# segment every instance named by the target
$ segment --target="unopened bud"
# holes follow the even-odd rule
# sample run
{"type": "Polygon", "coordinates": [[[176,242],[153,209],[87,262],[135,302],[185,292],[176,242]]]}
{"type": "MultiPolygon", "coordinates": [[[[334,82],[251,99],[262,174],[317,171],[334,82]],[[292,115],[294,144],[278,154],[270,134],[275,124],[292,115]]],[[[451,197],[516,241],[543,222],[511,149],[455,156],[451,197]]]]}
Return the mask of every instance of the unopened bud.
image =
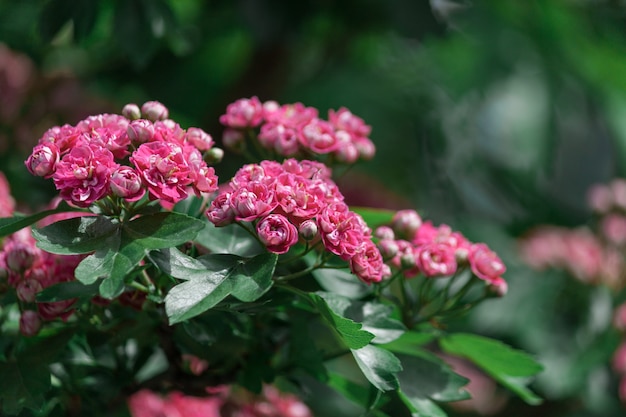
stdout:
{"type": "Polygon", "coordinates": [[[401,210],[397,212],[393,217],[392,222],[392,226],[395,231],[402,236],[409,237],[407,238],[411,239],[422,224],[422,220],[418,213],[414,210],[409,209],[407,210],[401,210]]]}
{"type": "Polygon", "coordinates": [[[202,129],[194,127],[187,128],[186,137],[187,141],[193,145],[201,151],[205,151],[210,149],[214,144],[212,137],[202,129]]]}
{"type": "Polygon", "coordinates": [[[378,226],[374,231],[374,236],[379,239],[384,240],[388,239],[392,240],[395,239],[395,235],[392,228],[388,226],[378,226]]]}
{"type": "Polygon", "coordinates": [[[360,158],[364,160],[371,160],[375,156],[376,150],[375,146],[371,140],[367,138],[361,138],[357,141],[355,141],[355,145],[358,151],[360,158]]]}
{"type": "Polygon", "coordinates": [[[40,330],[42,326],[41,320],[37,312],[30,310],[22,312],[19,322],[19,328],[21,334],[28,337],[35,336],[40,330]]]}
{"type": "Polygon", "coordinates": [[[142,115],[149,120],[153,121],[164,120],[168,118],[169,112],[167,108],[161,103],[157,101],[148,101],[142,105],[141,110],[142,115]]]}
{"type": "Polygon", "coordinates": [[[506,295],[508,291],[508,285],[506,281],[504,279],[500,278],[500,279],[494,281],[488,284],[488,289],[489,293],[496,297],[502,297],[506,295]]]}
{"type": "Polygon", "coordinates": [[[359,153],[357,147],[352,143],[345,143],[335,152],[335,156],[339,162],[348,164],[355,163],[359,158],[359,153]]]}
{"type": "Polygon", "coordinates": [[[31,267],[33,264],[37,255],[36,252],[36,248],[26,243],[18,242],[5,251],[5,261],[8,268],[15,272],[22,272],[31,267]]]}
{"type": "Polygon", "coordinates": [[[154,126],[149,120],[143,119],[140,119],[131,121],[127,128],[127,133],[128,137],[132,142],[137,143],[144,143],[152,139],[154,132],[154,126]]]}
{"type": "Polygon", "coordinates": [[[122,115],[127,118],[127,119],[132,121],[133,120],[139,119],[141,116],[141,112],[138,106],[139,105],[137,105],[133,103],[129,103],[124,106],[122,110],[122,115]]]}
{"type": "Polygon", "coordinates": [[[299,235],[304,239],[308,241],[312,240],[317,236],[318,232],[318,227],[314,220],[306,220],[300,224],[299,229],[299,235]]]}
{"type": "Polygon", "coordinates": [[[16,289],[17,297],[22,301],[30,303],[35,302],[36,296],[43,288],[40,282],[36,280],[32,279],[25,279],[20,281],[17,285],[16,289]]]}
{"type": "Polygon", "coordinates": [[[385,260],[393,258],[399,252],[399,247],[395,240],[391,239],[383,239],[378,242],[377,246],[382,256],[385,260]]]}
{"type": "Polygon", "coordinates": [[[412,251],[408,251],[404,253],[403,253],[400,258],[400,262],[402,269],[410,269],[415,267],[417,263],[417,261],[415,255],[412,251]]]}
{"type": "Polygon", "coordinates": [[[134,169],[128,166],[122,166],[112,173],[109,184],[112,193],[117,196],[132,202],[140,199],[144,196],[145,192],[140,176],[134,169]]]}
{"type": "Polygon", "coordinates": [[[214,147],[204,153],[204,160],[207,164],[212,165],[221,162],[224,156],[224,151],[220,148],[214,147]]]}
{"type": "Polygon", "coordinates": [[[235,129],[225,129],[223,133],[222,140],[224,147],[237,151],[242,150],[245,144],[244,140],[245,138],[243,132],[235,129]]]}

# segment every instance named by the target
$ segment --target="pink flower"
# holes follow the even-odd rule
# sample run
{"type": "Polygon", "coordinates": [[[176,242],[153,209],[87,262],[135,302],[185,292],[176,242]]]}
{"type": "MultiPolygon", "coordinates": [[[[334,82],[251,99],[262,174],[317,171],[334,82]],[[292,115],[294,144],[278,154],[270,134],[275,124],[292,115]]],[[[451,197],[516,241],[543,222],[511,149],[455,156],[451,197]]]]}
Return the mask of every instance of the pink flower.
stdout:
{"type": "Polygon", "coordinates": [[[282,124],[288,127],[296,128],[305,124],[318,117],[318,110],[312,107],[307,107],[298,102],[293,104],[287,104],[283,105],[279,108],[272,111],[266,111],[265,118],[267,122],[282,124]]]}
{"type": "Polygon", "coordinates": [[[122,110],[122,115],[129,120],[135,120],[140,118],[141,116],[140,108],[135,104],[133,103],[129,103],[125,105],[124,106],[122,110]]]}
{"type": "Polygon", "coordinates": [[[141,110],[142,115],[147,119],[153,121],[158,121],[167,119],[169,116],[169,112],[167,108],[161,103],[157,101],[148,101],[142,105],[141,110]]]}
{"type": "Polygon", "coordinates": [[[56,187],[60,192],[60,196],[65,200],[79,207],[88,207],[94,202],[106,196],[109,191],[109,179],[112,172],[119,167],[110,151],[95,144],[91,144],[84,140],[80,140],[59,162],[53,175],[53,179],[56,187]]]}
{"type": "Polygon", "coordinates": [[[325,121],[316,118],[301,127],[298,138],[302,146],[306,149],[318,154],[326,154],[337,150],[340,144],[335,135],[335,131],[332,125],[325,121]]]}
{"type": "Polygon", "coordinates": [[[214,144],[212,137],[202,129],[194,127],[187,128],[186,136],[186,140],[194,146],[201,151],[205,151],[211,149],[214,144]]]}
{"type": "Polygon", "coordinates": [[[317,221],[324,246],[329,251],[339,256],[345,260],[349,259],[362,249],[362,246],[370,237],[369,231],[361,218],[356,213],[349,211],[348,207],[343,203],[331,203],[323,209],[317,217],[317,221]]]}
{"type": "Polygon", "coordinates": [[[39,315],[42,319],[47,321],[51,321],[57,318],[61,318],[65,322],[73,313],[73,309],[71,309],[72,305],[75,303],[76,299],[71,299],[55,302],[45,302],[37,303],[37,308],[39,315]]]}
{"type": "Polygon", "coordinates": [[[226,113],[219,118],[220,122],[225,126],[233,128],[241,128],[256,127],[262,122],[263,116],[263,106],[257,97],[255,96],[249,99],[243,98],[228,105],[227,108],[226,113]]]}
{"type": "Polygon", "coordinates": [[[454,248],[449,245],[442,243],[433,243],[426,244],[416,249],[417,253],[416,260],[419,268],[426,277],[435,277],[452,275],[456,272],[457,266],[454,248]]]}
{"type": "MultiPolygon", "coordinates": [[[[392,219],[392,229],[399,235],[408,238],[409,240],[413,238],[416,232],[422,225],[422,220],[418,213],[414,210],[409,209],[405,210],[400,210],[395,213],[392,219]]],[[[430,231],[430,227],[433,224],[429,224],[423,232],[430,231]]],[[[426,242],[431,240],[429,233],[429,236],[426,240],[426,242]]]]}
{"type": "Polygon", "coordinates": [[[42,324],[41,320],[36,312],[31,310],[25,310],[21,315],[19,321],[19,325],[20,333],[25,336],[30,337],[34,336],[39,333],[41,328],[42,324]]]}
{"type": "Polygon", "coordinates": [[[132,168],[127,166],[122,166],[111,174],[110,184],[111,192],[118,197],[124,198],[128,201],[132,202],[141,199],[145,194],[145,189],[143,186],[140,175],[132,168]]]}
{"type": "Polygon", "coordinates": [[[185,159],[189,168],[189,177],[192,181],[191,185],[196,195],[201,197],[201,193],[210,193],[218,189],[218,180],[214,168],[208,167],[199,150],[193,146],[187,145],[183,147],[185,159]]]}
{"type": "Polygon", "coordinates": [[[346,131],[352,135],[359,137],[367,137],[371,132],[371,127],[365,124],[361,118],[352,114],[347,108],[342,107],[337,111],[329,110],[329,121],[336,129],[346,131]]]}
{"type": "Polygon", "coordinates": [[[70,150],[83,132],[74,127],[67,124],[60,127],[56,126],[49,129],[45,132],[39,140],[39,144],[55,144],[60,154],[64,154],[70,150]]]}
{"type": "Polygon", "coordinates": [[[281,210],[297,224],[304,220],[313,218],[316,214],[320,212],[325,203],[324,197],[321,193],[319,189],[310,187],[311,181],[295,175],[284,173],[279,176],[276,180],[275,187],[275,197],[281,210]]]}
{"type": "Polygon", "coordinates": [[[32,279],[22,279],[17,285],[16,291],[18,299],[22,301],[30,303],[35,302],[36,296],[43,288],[41,284],[38,280],[32,279]]]}
{"type": "Polygon", "coordinates": [[[602,233],[610,243],[620,246],[626,244],[626,216],[614,213],[609,213],[602,218],[600,226],[602,233]]]}
{"type": "Polygon", "coordinates": [[[299,151],[300,147],[297,130],[295,128],[275,123],[265,123],[261,128],[258,138],[259,142],[266,148],[273,149],[280,155],[285,156],[290,156],[294,155],[299,151]]]}
{"type": "Polygon", "coordinates": [[[273,191],[264,184],[256,181],[252,181],[244,187],[236,190],[232,193],[230,200],[233,212],[235,213],[235,219],[239,221],[251,221],[270,213],[277,205],[273,195],[273,191]]]}
{"type": "Polygon", "coordinates": [[[132,155],[130,159],[140,173],[143,181],[151,195],[152,198],[159,199],[174,204],[186,198],[188,196],[186,189],[194,180],[189,176],[189,168],[184,157],[182,147],[176,143],[160,141],[143,143],[132,155]]]}
{"type": "Polygon", "coordinates": [[[605,213],[609,211],[613,203],[613,196],[611,190],[608,186],[601,184],[596,184],[589,189],[587,193],[587,200],[588,206],[597,212],[601,213],[605,213]]]}
{"type": "Polygon", "coordinates": [[[25,242],[13,240],[11,240],[5,244],[4,251],[4,260],[7,267],[14,272],[23,272],[31,267],[38,259],[41,255],[41,250],[36,247],[32,241],[25,242]]]}
{"type": "Polygon", "coordinates": [[[55,171],[59,158],[59,151],[57,147],[54,143],[48,143],[46,144],[42,144],[36,145],[31,154],[25,162],[25,164],[28,170],[32,175],[48,178],[50,178],[55,171]]]}
{"type": "Polygon", "coordinates": [[[77,124],[76,129],[84,133],[83,137],[88,137],[90,142],[95,142],[111,151],[116,158],[121,159],[129,154],[128,147],[130,144],[130,140],[127,134],[127,129],[129,122],[125,117],[115,114],[101,114],[99,115],[91,116],[77,124]]]}
{"type": "Polygon", "coordinates": [[[205,372],[208,368],[210,364],[206,361],[194,355],[190,354],[183,354],[182,357],[183,362],[186,364],[190,372],[194,375],[198,376],[205,372]]]}
{"type": "Polygon", "coordinates": [[[144,119],[138,119],[130,122],[127,128],[127,135],[132,142],[136,144],[139,144],[151,141],[155,133],[154,124],[148,120],[144,119]]]}
{"type": "Polygon", "coordinates": [[[10,190],[9,183],[4,175],[0,170],[0,217],[8,217],[12,215],[15,207],[15,202],[11,195],[10,190]]]}
{"type": "Polygon", "coordinates": [[[256,228],[259,238],[264,244],[269,251],[278,254],[286,253],[298,240],[298,229],[283,216],[279,214],[270,214],[259,221],[256,228]]]}
{"type": "Polygon", "coordinates": [[[245,140],[244,134],[240,130],[227,128],[223,131],[222,142],[223,146],[229,149],[237,150],[243,147],[245,140]]]}
{"type": "Polygon", "coordinates": [[[163,398],[156,394],[148,390],[144,389],[133,394],[128,400],[128,406],[132,417],[219,417],[222,415],[220,409],[223,403],[223,399],[218,396],[202,398],[198,397],[187,396],[179,392],[171,392],[167,397],[163,398]]]}
{"type": "Polygon", "coordinates": [[[383,259],[380,252],[374,243],[370,241],[365,241],[360,251],[350,258],[350,268],[355,275],[364,282],[369,284],[375,282],[380,282],[385,277],[389,276],[390,272],[388,266],[383,263],[383,259]]]}
{"type": "Polygon", "coordinates": [[[235,213],[230,203],[231,193],[225,192],[221,193],[212,201],[210,206],[206,213],[207,218],[216,226],[225,226],[232,223],[235,218],[235,213]]]}
{"type": "Polygon", "coordinates": [[[468,258],[472,272],[479,278],[491,283],[497,283],[506,269],[504,264],[495,252],[491,251],[487,245],[482,243],[478,243],[471,246],[469,253],[468,258]]]}

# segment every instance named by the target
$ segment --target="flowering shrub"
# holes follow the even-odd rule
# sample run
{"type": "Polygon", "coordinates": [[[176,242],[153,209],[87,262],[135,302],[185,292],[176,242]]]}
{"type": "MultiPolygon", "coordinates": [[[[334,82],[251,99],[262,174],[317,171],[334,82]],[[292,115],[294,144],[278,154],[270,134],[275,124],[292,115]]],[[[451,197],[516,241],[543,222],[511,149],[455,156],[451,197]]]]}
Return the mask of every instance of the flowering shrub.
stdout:
{"type": "Polygon", "coordinates": [[[487,299],[506,295],[505,264],[485,243],[474,243],[446,225],[435,226],[411,209],[396,212],[348,206],[332,176],[334,166],[371,158],[375,151],[367,124],[345,108],[329,112],[327,121],[318,118],[318,110],[299,103],[283,105],[252,98],[232,102],[219,120],[225,125],[224,145],[253,159],[220,185],[213,165],[224,156],[210,135],[195,126],[185,129],[169,118],[168,108],[157,102],[125,106],[121,115],[103,114],[45,132],[24,164],[31,174],[52,180],[60,198],[46,210],[30,215],[16,213],[5,181],[0,181],[0,236],[4,236],[0,260],[3,281],[0,398],[4,414],[18,414],[26,407],[42,415],[65,412],[76,415],[113,415],[128,407],[134,417],[170,415],[309,416],[316,408],[315,398],[306,395],[322,382],[366,412],[384,416],[396,398],[414,415],[446,415],[438,404],[467,399],[466,380],[435,354],[462,357],[531,404],[541,401],[526,385],[541,368],[532,358],[499,342],[478,335],[446,332],[446,322],[487,299]]]}

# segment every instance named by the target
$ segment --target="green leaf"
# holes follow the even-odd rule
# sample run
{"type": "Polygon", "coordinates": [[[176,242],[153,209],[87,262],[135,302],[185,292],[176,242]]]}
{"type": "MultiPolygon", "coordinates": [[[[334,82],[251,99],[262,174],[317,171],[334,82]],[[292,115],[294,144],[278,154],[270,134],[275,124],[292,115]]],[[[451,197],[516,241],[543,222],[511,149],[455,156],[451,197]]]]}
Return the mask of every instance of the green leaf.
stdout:
{"type": "Polygon", "coordinates": [[[310,324],[309,320],[310,314],[290,314],[290,330],[289,335],[290,339],[289,348],[289,361],[309,374],[318,380],[323,382],[327,381],[328,377],[322,354],[316,343],[316,338],[311,335],[310,324]]]}
{"type": "Polygon", "coordinates": [[[447,413],[439,407],[436,403],[431,400],[422,398],[410,398],[405,395],[402,391],[399,391],[399,395],[400,399],[404,402],[412,413],[411,415],[414,417],[448,417],[447,413]]]}
{"type": "Polygon", "coordinates": [[[366,302],[353,300],[336,294],[323,292],[317,292],[326,302],[331,309],[337,314],[362,324],[362,329],[374,334],[375,338],[370,342],[378,344],[387,343],[399,337],[407,330],[403,323],[390,317],[394,307],[377,302],[366,302]]]}
{"type": "Polygon", "coordinates": [[[50,215],[62,212],[67,212],[69,207],[65,204],[61,204],[55,209],[47,210],[31,215],[16,214],[12,217],[8,217],[0,218],[0,238],[12,234],[25,227],[30,226],[35,223],[50,215]]]}
{"type": "Polygon", "coordinates": [[[400,361],[397,357],[387,350],[371,345],[367,345],[359,349],[351,349],[353,355],[360,369],[373,386],[382,391],[389,391],[397,389],[399,385],[396,374],[403,369],[400,361]]]}
{"type": "Polygon", "coordinates": [[[238,224],[234,224],[222,227],[215,227],[212,223],[208,222],[205,228],[198,233],[195,242],[203,246],[208,249],[213,253],[221,253],[232,254],[247,257],[254,256],[266,252],[266,249],[252,236],[238,224]]]}
{"type": "Polygon", "coordinates": [[[360,299],[367,295],[372,293],[374,286],[368,285],[361,281],[353,274],[346,270],[338,269],[322,269],[313,270],[312,274],[316,280],[324,290],[354,299],[360,299]]]}
{"type": "Polygon", "coordinates": [[[499,341],[472,334],[456,333],[440,339],[440,346],[445,352],[468,359],[478,366],[488,374],[521,397],[525,401],[532,405],[540,404],[543,400],[526,387],[531,378],[543,370],[543,367],[527,354],[521,351],[512,348],[499,341]]]}
{"type": "Polygon", "coordinates": [[[355,322],[340,315],[335,312],[319,294],[310,293],[308,296],[318,311],[326,321],[340,335],[342,339],[350,349],[358,349],[367,345],[374,338],[373,334],[362,329],[362,324],[355,322]]]}
{"type": "Polygon", "coordinates": [[[149,250],[174,247],[194,239],[197,233],[205,227],[205,222],[183,214],[172,212],[158,213],[142,216],[123,225],[123,230],[127,233],[129,238],[135,241],[137,245],[149,250]]]}
{"type": "Polygon", "coordinates": [[[353,402],[366,408],[368,404],[368,398],[370,394],[370,390],[366,387],[358,384],[337,373],[331,372],[327,374],[329,377],[326,383],[327,385],[343,395],[344,397],[353,402]]]}
{"type": "Polygon", "coordinates": [[[71,336],[71,332],[67,331],[48,337],[37,337],[32,343],[22,350],[14,357],[5,362],[0,362],[0,398],[4,415],[14,415],[18,413],[24,408],[29,408],[33,410],[39,410],[44,404],[44,395],[50,387],[50,374],[49,365],[59,355],[71,336]]]}
{"type": "Polygon", "coordinates": [[[413,330],[405,331],[399,338],[380,346],[395,353],[401,353],[411,355],[418,354],[422,351],[421,347],[426,344],[432,342],[436,337],[432,333],[420,332],[413,330]]]}
{"type": "Polygon", "coordinates": [[[238,256],[225,254],[215,254],[205,255],[194,259],[175,248],[168,248],[150,252],[148,258],[165,273],[179,279],[185,280],[200,279],[205,276],[207,271],[219,271],[234,267],[242,258],[238,256]]]}
{"type": "Polygon", "coordinates": [[[400,389],[408,400],[419,402],[425,400],[432,400],[446,402],[469,399],[470,395],[462,388],[468,383],[467,379],[455,373],[448,364],[441,359],[429,352],[419,349],[411,355],[398,355],[402,365],[402,371],[398,373],[398,378],[400,385],[400,389]]]}
{"type": "Polygon", "coordinates": [[[108,218],[104,216],[83,216],[59,221],[42,228],[33,230],[33,235],[37,242],[37,246],[48,252],[58,254],[82,254],[91,252],[111,246],[116,239],[118,239],[119,225],[108,218]]]}
{"type": "Polygon", "coordinates": [[[227,280],[233,270],[233,268],[220,271],[207,271],[200,277],[196,277],[173,287],[169,292],[165,298],[165,305],[168,318],[171,325],[188,319],[198,315],[211,308],[229,295],[232,288],[231,282],[227,280]]]}
{"type": "Polygon", "coordinates": [[[68,282],[63,282],[55,284],[43,290],[37,294],[37,302],[54,302],[83,297],[90,297],[95,296],[98,292],[99,282],[95,282],[89,285],[85,285],[78,281],[72,281],[68,282]]]}
{"type": "Polygon", "coordinates": [[[230,278],[233,288],[231,294],[242,302],[251,302],[258,299],[270,289],[273,283],[272,279],[278,258],[278,255],[271,253],[262,253],[245,262],[240,262],[230,278]]]}

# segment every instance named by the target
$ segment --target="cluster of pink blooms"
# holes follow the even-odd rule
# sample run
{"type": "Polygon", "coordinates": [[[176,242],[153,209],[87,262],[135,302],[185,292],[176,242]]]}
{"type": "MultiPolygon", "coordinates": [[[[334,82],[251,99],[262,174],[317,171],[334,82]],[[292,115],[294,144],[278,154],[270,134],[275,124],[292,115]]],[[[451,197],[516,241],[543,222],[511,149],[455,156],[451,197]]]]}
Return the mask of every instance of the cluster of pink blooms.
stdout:
{"type": "Polygon", "coordinates": [[[54,127],[45,132],[25,162],[27,168],[34,175],[52,179],[62,198],[72,205],[84,208],[108,196],[116,196],[131,202],[139,200],[148,192],[149,197],[171,205],[186,198],[190,189],[197,194],[214,192],[217,188],[217,179],[213,167],[208,167],[202,156],[212,149],[214,143],[210,135],[198,128],[183,129],[168,117],[168,109],[159,102],[151,101],[143,104],[141,108],[133,104],[126,105],[123,110],[124,115],[104,114],[89,117],[74,126],[68,125],[54,127]]]}
{"type": "Polygon", "coordinates": [[[363,281],[368,283],[381,281],[389,272],[376,245],[372,241],[371,231],[360,216],[349,209],[336,185],[330,178],[330,170],[324,165],[315,161],[288,159],[281,164],[275,161],[263,161],[259,164],[249,164],[241,168],[231,180],[229,184],[212,202],[206,214],[209,220],[217,226],[223,226],[236,222],[251,222],[255,227],[259,238],[272,253],[284,254],[302,238],[309,241],[320,238],[326,250],[349,262],[351,270],[363,281]]]}
{"type": "Polygon", "coordinates": [[[424,222],[415,210],[400,210],[394,215],[391,225],[378,227],[373,234],[379,239],[377,244],[386,262],[394,269],[403,271],[405,277],[410,278],[422,274],[426,277],[446,277],[454,275],[461,265],[469,264],[470,268],[474,275],[484,281],[495,294],[502,296],[507,292],[508,286],[502,276],[507,269],[501,259],[485,243],[472,243],[460,233],[451,229],[448,225],[443,224],[436,227],[429,221],[424,222]]]}
{"type": "Polygon", "coordinates": [[[186,395],[178,391],[172,392],[164,397],[148,390],[140,390],[129,398],[128,404],[132,417],[312,417],[309,408],[296,397],[292,395],[279,392],[275,387],[265,386],[261,395],[256,396],[248,393],[234,392],[228,386],[206,389],[210,395],[205,397],[197,397],[186,395]]]}
{"type": "MultiPolygon", "coordinates": [[[[65,256],[53,255],[38,248],[29,228],[24,228],[0,241],[0,280],[6,283],[16,291],[17,298],[23,306],[19,323],[21,333],[27,336],[38,334],[43,322],[59,318],[66,320],[72,313],[71,307],[75,300],[69,300],[54,302],[36,302],[36,295],[42,290],[56,283],[74,280],[74,270],[82,258],[81,256],[65,256]]],[[[14,206],[14,201],[11,196],[8,184],[3,174],[0,172],[0,217],[8,217],[13,214],[14,206]]],[[[59,214],[51,217],[60,220],[59,214]]]]}
{"type": "Polygon", "coordinates": [[[521,241],[520,248],[521,255],[527,264],[536,269],[557,268],[563,269],[582,282],[594,284],[605,284],[613,288],[622,288],[624,284],[624,269],[626,265],[623,253],[626,248],[626,179],[615,179],[606,185],[599,184],[592,187],[588,194],[588,205],[598,216],[595,228],[581,227],[575,229],[553,226],[541,226],[532,231],[521,241]]]}
{"type": "Polygon", "coordinates": [[[276,101],[267,101],[263,103],[256,97],[239,99],[228,106],[225,114],[220,117],[220,122],[227,127],[224,133],[223,142],[226,147],[237,148],[245,139],[246,130],[259,129],[256,139],[264,148],[272,150],[279,155],[287,157],[306,157],[312,155],[331,155],[337,160],[344,163],[353,163],[360,159],[370,159],[374,156],[375,148],[369,137],[372,128],[365,124],[363,120],[343,107],[336,111],[330,109],[327,120],[318,118],[318,110],[312,107],[307,107],[301,103],[279,105],[276,101]]]}

